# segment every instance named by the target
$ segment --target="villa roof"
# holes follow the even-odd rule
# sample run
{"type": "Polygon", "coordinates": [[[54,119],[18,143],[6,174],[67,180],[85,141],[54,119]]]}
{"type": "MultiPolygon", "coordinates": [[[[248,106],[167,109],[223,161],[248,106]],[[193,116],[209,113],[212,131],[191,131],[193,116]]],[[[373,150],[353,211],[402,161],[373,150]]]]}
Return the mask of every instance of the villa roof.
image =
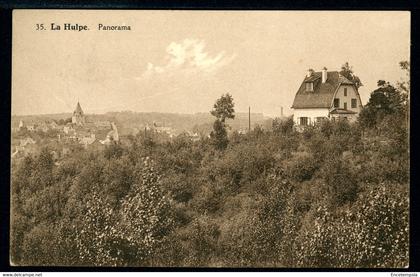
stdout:
{"type": "Polygon", "coordinates": [[[309,77],[305,77],[302,83],[297,92],[293,103],[292,108],[330,108],[334,94],[337,89],[341,84],[354,85],[353,83],[343,76],[336,71],[328,71],[327,74],[327,79],[325,83],[322,83],[322,72],[315,72],[309,77]],[[313,91],[306,91],[306,83],[313,82],[313,91]]]}

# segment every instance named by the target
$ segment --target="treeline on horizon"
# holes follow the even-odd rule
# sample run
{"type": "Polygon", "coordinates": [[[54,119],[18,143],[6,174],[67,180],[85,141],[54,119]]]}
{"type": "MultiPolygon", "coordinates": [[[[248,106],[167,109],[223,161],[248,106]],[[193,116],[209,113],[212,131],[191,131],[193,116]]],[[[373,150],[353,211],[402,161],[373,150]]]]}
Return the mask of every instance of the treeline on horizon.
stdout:
{"type": "MultiPolygon", "coordinates": [[[[112,144],[103,151],[79,151],[66,158],[57,166],[46,148],[38,156],[29,156],[12,165],[11,262],[15,265],[215,267],[375,267],[400,268],[408,266],[409,228],[409,155],[408,133],[409,81],[394,85],[381,80],[355,123],[325,121],[318,125],[306,128],[302,133],[294,131],[292,119],[275,119],[270,130],[257,127],[245,135],[234,132],[227,137],[227,119],[234,117],[233,100],[229,94],[217,100],[212,113],[215,118],[211,137],[192,142],[187,135],[179,135],[171,141],[161,142],[151,133],[140,133],[129,138],[129,144],[112,144]]],[[[402,63],[401,67],[408,71],[409,63],[402,63]]]]}

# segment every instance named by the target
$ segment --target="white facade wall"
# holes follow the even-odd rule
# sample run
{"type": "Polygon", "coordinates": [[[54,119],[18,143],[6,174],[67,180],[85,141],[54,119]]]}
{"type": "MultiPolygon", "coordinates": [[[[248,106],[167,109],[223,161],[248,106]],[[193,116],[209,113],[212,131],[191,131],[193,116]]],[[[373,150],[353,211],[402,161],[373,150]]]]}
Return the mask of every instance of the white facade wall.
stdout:
{"type": "Polygon", "coordinates": [[[338,99],[339,99],[339,106],[338,108],[342,109],[346,108],[348,110],[356,112],[358,114],[348,114],[344,115],[332,114],[329,113],[330,109],[326,108],[312,108],[298,109],[294,109],[294,114],[293,118],[295,125],[300,125],[301,121],[300,120],[301,117],[305,117],[308,118],[308,125],[313,125],[317,121],[317,117],[333,118],[346,117],[348,121],[353,121],[357,120],[358,115],[362,109],[362,105],[361,100],[354,86],[350,85],[342,85],[338,89],[335,96],[331,101],[331,110],[335,108],[334,106],[334,99],[338,99]],[[356,107],[352,108],[352,99],[356,99],[356,107]],[[346,88],[347,90],[346,97],[344,92],[346,88]]]}
{"type": "MultiPolygon", "coordinates": [[[[362,103],[360,102],[360,98],[357,93],[353,85],[341,85],[337,91],[335,98],[339,98],[339,108],[344,110],[344,106],[346,102],[347,104],[347,110],[353,111],[358,113],[361,111],[362,107],[362,103]],[[357,104],[356,108],[352,108],[351,105],[351,99],[356,99],[357,104]],[[344,89],[347,88],[347,96],[344,96],[344,89]]],[[[333,106],[333,103],[330,104],[333,106]]]]}
{"type": "MultiPolygon", "coordinates": [[[[362,108],[362,104],[359,96],[354,87],[355,86],[349,85],[341,85],[337,91],[336,96],[335,94],[335,99],[339,99],[339,106],[338,108],[342,109],[346,108],[348,110],[356,112],[358,114],[339,115],[335,114],[330,116],[334,118],[345,117],[351,122],[353,122],[357,120],[358,115],[360,112],[362,108]],[[352,103],[352,99],[356,99],[356,107],[352,109],[351,101],[352,103]],[[347,95],[345,97],[344,93],[346,87],[347,91],[347,95]]],[[[333,107],[333,102],[332,105],[333,107]]]]}
{"type": "Polygon", "coordinates": [[[296,125],[300,125],[300,118],[303,117],[307,117],[308,119],[308,124],[311,125],[315,123],[317,117],[324,117],[328,118],[329,116],[329,109],[327,108],[306,108],[304,109],[294,109],[293,118],[294,122],[296,125]]]}

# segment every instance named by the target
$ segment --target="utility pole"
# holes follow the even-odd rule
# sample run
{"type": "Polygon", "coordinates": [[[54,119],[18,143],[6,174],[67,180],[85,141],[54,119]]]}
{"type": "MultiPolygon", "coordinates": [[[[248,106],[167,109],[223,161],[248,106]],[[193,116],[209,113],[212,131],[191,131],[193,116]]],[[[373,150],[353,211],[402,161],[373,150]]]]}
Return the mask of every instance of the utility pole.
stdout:
{"type": "Polygon", "coordinates": [[[251,110],[249,105],[249,133],[251,130],[251,119],[250,110],[251,110]]]}

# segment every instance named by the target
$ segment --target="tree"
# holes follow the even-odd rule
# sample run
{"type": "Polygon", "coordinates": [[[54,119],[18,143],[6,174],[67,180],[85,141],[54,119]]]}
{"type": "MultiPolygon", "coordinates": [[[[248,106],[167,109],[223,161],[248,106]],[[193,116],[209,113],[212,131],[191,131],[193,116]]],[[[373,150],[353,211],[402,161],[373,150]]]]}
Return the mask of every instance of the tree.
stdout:
{"type": "Polygon", "coordinates": [[[330,200],[332,204],[342,205],[343,204],[354,201],[356,199],[358,191],[358,185],[356,181],[356,177],[353,173],[349,167],[349,165],[340,159],[334,158],[330,158],[325,162],[323,170],[324,179],[330,190],[330,200]]]}
{"type": "Polygon", "coordinates": [[[294,266],[317,267],[336,267],[345,268],[356,267],[369,268],[404,267],[408,266],[409,247],[408,240],[409,233],[408,218],[409,205],[408,186],[401,186],[391,183],[382,183],[373,185],[368,185],[355,202],[347,208],[333,212],[323,203],[315,203],[306,217],[311,219],[310,223],[302,227],[295,238],[294,250],[291,254],[297,257],[294,266]]]}
{"type": "Polygon", "coordinates": [[[71,118],[61,119],[55,122],[59,125],[67,125],[65,124],[70,123],[72,122],[72,118],[70,117],[71,118]]]}
{"type": "Polygon", "coordinates": [[[227,132],[224,124],[218,119],[217,118],[213,125],[213,130],[210,135],[213,144],[217,149],[222,150],[226,149],[228,142],[227,132]]]}
{"type": "Polygon", "coordinates": [[[121,208],[118,232],[120,237],[119,241],[124,242],[121,252],[128,251],[125,255],[125,259],[129,258],[129,262],[144,264],[147,259],[155,250],[169,232],[172,225],[172,218],[169,204],[171,200],[164,193],[161,188],[161,175],[155,169],[155,165],[148,158],[144,158],[142,167],[135,171],[138,179],[131,187],[128,193],[121,203],[121,208]]]}
{"type": "Polygon", "coordinates": [[[234,112],[234,106],[233,99],[231,95],[227,93],[227,94],[223,95],[218,99],[214,105],[214,109],[210,113],[217,118],[213,125],[213,130],[210,135],[210,136],[213,141],[213,143],[218,150],[223,150],[227,147],[228,143],[227,133],[226,128],[225,121],[227,117],[232,119],[235,117],[234,112]]]}
{"type": "Polygon", "coordinates": [[[406,107],[408,104],[410,92],[410,62],[406,61],[401,61],[400,63],[400,67],[406,74],[406,79],[397,82],[397,88],[400,92],[403,98],[403,103],[406,107]]]}
{"type": "Polygon", "coordinates": [[[100,266],[133,265],[147,265],[147,258],[150,257],[168,233],[172,223],[171,212],[169,208],[170,200],[161,189],[160,174],[155,171],[153,163],[147,158],[138,164],[134,173],[135,177],[129,191],[115,208],[111,204],[102,193],[93,191],[88,198],[85,210],[80,216],[79,225],[75,226],[75,243],[80,255],[81,263],[100,266]]]}
{"type": "Polygon", "coordinates": [[[231,95],[227,93],[227,94],[223,95],[217,100],[211,113],[214,116],[224,124],[226,118],[234,119],[235,115],[234,114],[234,106],[233,99],[231,95]]]}
{"type": "Polygon", "coordinates": [[[355,75],[352,68],[347,61],[346,63],[342,65],[340,73],[343,76],[354,83],[357,88],[364,85],[361,82],[359,77],[355,75]]]}
{"type": "Polygon", "coordinates": [[[406,73],[407,80],[403,80],[402,82],[398,82],[400,90],[406,92],[408,95],[410,91],[410,78],[409,80],[410,74],[410,62],[406,61],[401,61],[399,64],[401,69],[405,71],[406,73]]]}
{"type": "Polygon", "coordinates": [[[359,120],[362,126],[370,128],[376,127],[383,121],[386,116],[401,116],[405,115],[406,111],[406,95],[404,94],[388,82],[383,80],[379,80],[377,84],[378,88],[372,92],[369,101],[361,112],[359,120]]]}
{"type": "Polygon", "coordinates": [[[288,117],[287,119],[275,118],[272,123],[272,128],[274,133],[279,134],[289,134],[293,131],[293,127],[294,125],[292,117],[288,117]]]}

